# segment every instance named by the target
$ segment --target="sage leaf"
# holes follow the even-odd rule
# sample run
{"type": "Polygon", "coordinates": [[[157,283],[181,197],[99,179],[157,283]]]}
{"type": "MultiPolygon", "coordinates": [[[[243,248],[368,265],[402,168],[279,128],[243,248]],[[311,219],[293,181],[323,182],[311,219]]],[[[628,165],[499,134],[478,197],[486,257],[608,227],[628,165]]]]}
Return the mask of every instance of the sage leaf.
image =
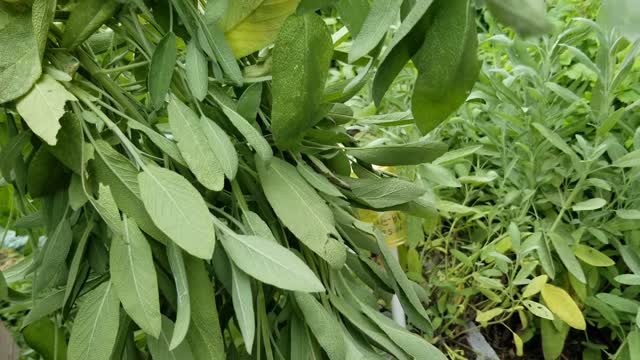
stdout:
{"type": "Polygon", "coordinates": [[[196,41],[193,40],[188,43],[186,51],[187,51],[185,59],[186,79],[192,94],[197,99],[201,101],[206,97],[208,88],[208,64],[205,56],[199,48],[196,41]]]}
{"type": "Polygon", "coordinates": [[[164,102],[170,86],[176,61],[177,56],[176,37],[172,32],[168,32],[159,42],[153,54],[150,66],[149,65],[148,84],[149,94],[151,106],[154,110],[160,108],[164,102]]]}
{"type": "Polygon", "coordinates": [[[141,197],[147,211],[156,225],[161,230],[172,240],[187,252],[199,258],[208,259],[212,257],[215,244],[215,233],[206,204],[198,191],[183,177],[167,169],[151,166],[138,175],[141,197]]]}
{"type": "Polygon", "coordinates": [[[435,142],[422,140],[417,142],[405,144],[382,145],[370,146],[351,148],[347,148],[347,153],[368,163],[382,166],[401,165],[416,165],[433,161],[442,155],[447,151],[447,145],[441,142],[435,142]]]}
{"type": "Polygon", "coordinates": [[[153,143],[162,151],[181,165],[187,166],[186,162],[182,156],[176,144],[167,138],[163,135],[157,132],[151,128],[144,125],[136,121],[129,121],[128,124],[130,128],[135,129],[141,131],[146,134],[153,143]]]}
{"type": "Polygon", "coordinates": [[[150,246],[134,220],[124,216],[121,235],[113,237],[110,250],[110,273],[114,288],[123,307],[128,314],[140,327],[144,331],[155,339],[160,335],[161,327],[161,317],[157,278],[150,246]]]}
{"type": "Polygon", "coordinates": [[[188,360],[193,359],[193,355],[188,343],[184,342],[173,348],[170,347],[170,339],[175,338],[175,328],[170,319],[163,315],[161,321],[161,331],[158,337],[154,338],[149,336],[146,337],[149,350],[153,359],[156,360],[188,360]]]}
{"type": "Polygon", "coordinates": [[[247,352],[251,355],[255,333],[255,318],[253,306],[253,298],[250,279],[242,270],[238,269],[236,265],[231,264],[232,276],[232,301],[235,312],[247,352]]]}
{"type": "Polygon", "coordinates": [[[299,16],[294,14],[285,22],[274,47],[272,93],[273,98],[272,115],[272,132],[277,145],[282,148],[289,148],[298,143],[306,130],[310,129],[319,120],[317,116],[321,104],[324,88],[333,51],[333,47],[328,29],[320,17],[312,13],[299,16]],[[292,94],[292,88],[297,90],[292,94]]]}
{"type": "Polygon", "coordinates": [[[111,357],[119,327],[119,304],[118,299],[114,291],[111,280],[101,284],[81,298],[78,312],[75,318],[69,341],[67,357],[72,360],[86,359],[109,360],[111,357]]]}
{"type": "Polygon", "coordinates": [[[640,149],[638,149],[626,154],[623,156],[615,160],[612,165],[616,167],[620,167],[624,168],[631,167],[636,167],[640,166],[640,149]]]}
{"type": "Polygon", "coordinates": [[[376,46],[384,37],[390,26],[396,21],[402,0],[378,0],[373,2],[369,12],[360,30],[354,40],[348,58],[349,62],[352,63],[364,56],[376,47],[376,46]]]}
{"type": "Polygon", "coordinates": [[[578,244],[574,246],[574,251],[577,258],[588,264],[592,266],[599,267],[606,267],[615,265],[615,261],[603,253],[591,247],[582,244],[578,244]]]}
{"type": "Polygon", "coordinates": [[[67,101],[77,100],[64,86],[63,86],[50,76],[45,73],[41,78],[25,96],[16,103],[16,108],[33,132],[50,145],[56,145],[57,141],[57,134],[61,127],[59,120],[64,113],[64,106],[67,101]]]}
{"type": "Polygon", "coordinates": [[[224,174],[219,161],[210,146],[202,126],[204,124],[199,118],[196,113],[183,103],[173,95],[168,107],[169,121],[173,134],[177,141],[181,154],[200,183],[211,190],[218,191],[222,189],[224,185],[224,174]]]}
{"type": "Polygon", "coordinates": [[[57,0],[34,0],[32,8],[32,23],[33,29],[40,53],[40,60],[44,53],[46,42],[48,37],[49,27],[54,18],[57,0]]]}
{"type": "Polygon", "coordinates": [[[1,6],[0,11],[0,18],[2,18],[2,31],[0,31],[0,85],[0,104],[13,100],[27,93],[38,79],[42,73],[38,40],[32,26],[32,11],[21,11],[9,6],[1,6]]]}
{"type": "Polygon", "coordinates": [[[410,202],[423,195],[427,191],[422,187],[404,180],[393,178],[388,178],[376,179],[378,178],[364,179],[351,180],[350,183],[352,192],[357,198],[373,208],[386,208],[410,202]]]}
{"type": "Polygon", "coordinates": [[[280,220],[303,244],[316,253],[335,268],[339,268],[346,262],[346,250],[344,246],[338,239],[338,235],[331,210],[317,193],[298,173],[294,167],[285,161],[275,157],[268,166],[262,163],[258,163],[258,172],[264,192],[271,206],[280,220]]]}
{"type": "Polygon", "coordinates": [[[188,278],[184,261],[182,250],[173,242],[167,243],[167,255],[172,274],[176,285],[177,299],[177,312],[175,326],[172,330],[172,335],[170,338],[169,350],[173,350],[177,348],[183,343],[189,327],[191,314],[188,278]]]}
{"type": "Polygon", "coordinates": [[[424,339],[402,328],[391,319],[365,305],[360,303],[362,311],[386,334],[401,348],[416,359],[423,359],[446,360],[447,358],[443,353],[430,343],[424,339]]]}
{"type": "Polygon", "coordinates": [[[73,234],[68,219],[63,219],[55,228],[47,240],[40,254],[40,265],[37,269],[33,283],[33,291],[37,294],[46,289],[54,285],[58,275],[66,270],[66,266],[65,261],[73,241],[73,234]]]}
{"type": "Polygon", "coordinates": [[[321,192],[330,196],[341,197],[345,197],[327,178],[321,175],[316,172],[309,166],[302,162],[298,162],[296,168],[299,174],[312,186],[317,190],[321,192]]]}
{"type": "Polygon", "coordinates": [[[109,186],[111,195],[117,204],[117,208],[121,209],[126,215],[134,219],[141,229],[159,241],[166,242],[168,238],[154,223],[146,209],[141,199],[140,188],[138,181],[138,177],[139,171],[125,156],[115,150],[106,142],[102,140],[95,140],[95,159],[92,167],[95,172],[96,179],[101,183],[109,186]]]}
{"type": "Polygon", "coordinates": [[[115,14],[120,7],[121,3],[116,0],[88,0],[77,4],[73,9],[69,18],[65,25],[65,31],[62,37],[62,46],[68,48],[74,48],[80,45],[102,26],[106,22],[114,17],[115,14]]]}
{"type": "Polygon", "coordinates": [[[271,231],[269,227],[261,217],[257,213],[247,210],[243,212],[243,222],[247,228],[251,233],[251,235],[255,235],[264,239],[277,243],[277,241],[271,231]]]}
{"type": "Polygon", "coordinates": [[[294,296],[297,304],[302,312],[306,323],[315,337],[318,341],[323,349],[331,360],[341,360],[346,358],[346,347],[342,332],[338,322],[312,295],[296,292],[294,296]]]}
{"type": "Polygon", "coordinates": [[[185,264],[188,276],[190,300],[191,304],[191,320],[186,338],[191,348],[194,360],[225,360],[224,345],[217,312],[215,298],[214,287],[210,280],[206,269],[202,260],[189,256],[185,256],[185,264]]]}
{"type": "Polygon", "coordinates": [[[562,262],[566,267],[569,272],[575,276],[578,280],[584,284],[586,284],[586,278],[582,268],[575,255],[573,250],[569,246],[566,238],[554,232],[547,234],[549,237],[553,246],[556,251],[562,262]]]}
{"type": "Polygon", "coordinates": [[[113,232],[117,234],[122,232],[119,209],[111,192],[110,187],[99,183],[98,192],[98,199],[93,199],[90,195],[89,199],[98,213],[113,232]]]}
{"type": "Polygon", "coordinates": [[[418,52],[412,58],[419,72],[414,88],[412,99],[412,110],[417,126],[423,134],[430,131],[447,118],[464,102],[476,81],[480,67],[477,57],[477,40],[475,14],[471,1],[467,0],[456,0],[435,2],[428,10],[433,19],[424,37],[424,43],[418,52]]]}
{"type": "Polygon", "coordinates": [[[579,330],[586,330],[586,323],[582,313],[576,303],[567,292],[563,289],[550,284],[545,284],[541,291],[542,297],[550,310],[562,320],[572,327],[579,330]]]}
{"type": "Polygon", "coordinates": [[[238,166],[238,155],[230,138],[222,128],[212,120],[202,115],[199,122],[210,147],[217,159],[227,178],[233,180],[236,174],[238,166]]]}
{"type": "Polygon", "coordinates": [[[549,320],[554,320],[553,313],[545,306],[539,303],[529,300],[524,300],[523,305],[534,315],[541,318],[549,320]]]}
{"type": "Polygon", "coordinates": [[[246,56],[265,47],[274,42],[283,24],[289,15],[293,14],[298,4],[299,0],[240,0],[236,1],[229,1],[229,6],[222,21],[224,27],[225,35],[236,57],[238,58],[246,56]]]}
{"type": "Polygon", "coordinates": [[[315,274],[309,269],[307,265],[289,250],[279,244],[256,236],[238,235],[227,235],[221,237],[222,244],[229,257],[238,268],[260,281],[285,289],[294,291],[315,292],[323,291],[324,287],[315,274]]]}
{"type": "Polygon", "coordinates": [[[487,7],[498,20],[506,25],[513,27],[517,32],[524,36],[542,35],[550,31],[552,27],[550,22],[546,17],[546,5],[544,0],[487,0],[487,7]]]}

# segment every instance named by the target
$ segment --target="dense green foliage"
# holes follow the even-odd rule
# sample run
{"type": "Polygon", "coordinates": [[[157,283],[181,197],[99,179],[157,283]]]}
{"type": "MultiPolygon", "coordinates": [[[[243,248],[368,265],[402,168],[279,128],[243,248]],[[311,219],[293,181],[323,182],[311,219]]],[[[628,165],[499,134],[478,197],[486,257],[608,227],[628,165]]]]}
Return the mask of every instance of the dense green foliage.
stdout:
{"type": "Polygon", "coordinates": [[[2,226],[27,237],[23,261],[0,272],[0,315],[14,322],[29,356],[50,359],[120,358],[251,359],[418,359],[473,358],[480,349],[467,335],[478,334],[474,321],[500,355],[555,359],[569,351],[587,358],[636,359],[640,345],[638,301],[640,270],[638,169],[640,165],[640,136],[635,108],[639,101],[636,29],[625,22],[614,31],[615,16],[632,10],[631,1],[609,2],[552,0],[548,18],[543,1],[395,0],[179,0],[93,1],[0,1],[0,206],[2,226]],[[371,225],[362,209],[391,214],[405,232],[398,261],[384,239],[394,232],[371,225]],[[394,293],[407,315],[406,329],[388,317],[394,293]]]}

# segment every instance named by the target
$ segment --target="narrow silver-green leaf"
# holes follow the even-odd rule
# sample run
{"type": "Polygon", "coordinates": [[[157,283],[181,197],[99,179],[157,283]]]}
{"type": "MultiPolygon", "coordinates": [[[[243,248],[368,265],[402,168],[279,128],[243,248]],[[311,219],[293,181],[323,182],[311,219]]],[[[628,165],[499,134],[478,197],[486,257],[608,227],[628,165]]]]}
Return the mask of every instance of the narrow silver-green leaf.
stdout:
{"type": "Polygon", "coordinates": [[[295,167],[285,161],[278,158],[273,158],[269,166],[258,162],[258,171],[264,192],[271,206],[284,225],[305,245],[329,263],[333,268],[339,268],[346,262],[346,247],[338,240],[338,235],[331,210],[324,201],[317,193],[298,173],[295,167]]]}
{"type": "Polygon", "coordinates": [[[45,245],[41,251],[40,263],[36,271],[33,283],[33,290],[36,294],[54,285],[58,275],[66,270],[66,266],[65,261],[71,246],[73,239],[73,234],[68,219],[63,219],[56,227],[54,231],[50,233],[45,245]]]}
{"type": "Polygon", "coordinates": [[[133,219],[129,219],[125,215],[122,226],[123,230],[122,235],[113,237],[110,250],[110,274],[117,295],[125,310],[141,329],[154,338],[159,336],[161,328],[161,322],[160,305],[157,278],[151,248],[143,234],[133,219]]]}
{"type": "Polygon", "coordinates": [[[201,101],[206,97],[208,88],[208,65],[206,57],[199,48],[196,40],[191,40],[187,45],[185,61],[186,79],[190,89],[194,97],[201,101]]]}
{"type": "Polygon", "coordinates": [[[224,174],[220,163],[218,159],[210,146],[202,126],[203,124],[195,112],[173,95],[168,107],[169,123],[174,136],[178,143],[178,147],[187,164],[198,180],[202,184],[209,189],[214,191],[218,191],[222,189],[224,185],[224,174]]]}
{"type": "Polygon", "coordinates": [[[524,36],[542,35],[550,31],[552,27],[546,16],[546,5],[544,0],[487,0],[487,7],[498,20],[506,25],[514,28],[519,33],[524,36]]]}
{"type": "Polygon", "coordinates": [[[175,327],[173,329],[169,349],[174,350],[182,343],[187,333],[189,327],[191,314],[190,303],[190,299],[187,274],[182,251],[174,242],[167,243],[167,254],[170,266],[176,286],[177,298],[177,311],[175,327]]]}
{"type": "Polygon", "coordinates": [[[144,132],[154,144],[170,157],[183,166],[187,166],[186,162],[182,156],[176,144],[167,138],[163,135],[157,132],[151,128],[144,125],[136,121],[130,121],[128,123],[129,127],[144,132]]]}
{"type": "Polygon", "coordinates": [[[346,347],[341,328],[335,317],[326,310],[312,295],[296,292],[294,296],[297,304],[301,311],[307,324],[314,336],[318,341],[323,349],[331,360],[342,360],[346,358],[346,347]]]}
{"type": "Polygon", "coordinates": [[[433,161],[445,153],[448,149],[446,143],[422,140],[417,142],[402,144],[381,145],[347,148],[347,153],[368,163],[383,166],[416,165],[433,161]]]}
{"type": "Polygon", "coordinates": [[[146,337],[150,353],[153,360],[190,360],[194,358],[190,347],[188,343],[184,342],[175,347],[170,347],[170,340],[175,337],[175,328],[170,319],[163,315],[161,323],[162,323],[161,331],[158,337],[154,338],[149,336],[146,337]]]}
{"type": "Polygon", "coordinates": [[[67,355],[70,360],[82,360],[86,359],[109,360],[111,357],[119,327],[119,302],[112,285],[111,281],[103,283],[88,293],[80,299],[79,309],[74,321],[70,336],[67,355]]]}
{"type": "Polygon", "coordinates": [[[243,211],[243,222],[252,235],[256,235],[257,236],[273,242],[278,243],[274,236],[269,227],[261,217],[257,214],[249,210],[245,210],[247,211],[243,211]]]}
{"type": "Polygon", "coordinates": [[[272,93],[273,99],[271,123],[274,139],[281,148],[289,148],[297,144],[302,138],[304,132],[312,127],[319,119],[317,115],[322,99],[324,88],[333,51],[333,47],[330,34],[322,18],[312,12],[301,16],[295,15],[289,17],[285,22],[279,34],[274,47],[272,93]]]}
{"type": "Polygon", "coordinates": [[[221,242],[230,258],[242,271],[263,282],[288,290],[311,292],[323,291],[324,287],[318,278],[304,262],[289,250],[279,244],[256,236],[238,235],[226,235],[221,237],[221,242]]]}
{"type": "Polygon", "coordinates": [[[208,259],[212,257],[215,244],[215,231],[205,202],[200,194],[183,176],[166,169],[153,166],[146,168],[144,172],[140,173],[138,178],[142,200],[146,209],[154,222],[167,236],[187,252],[199,258],[208,259]]]}
{"type": "Polygon", "coordinates": [[[194,360],[222,360],[226,359],[224,349],[224,345],[216,307],[214,287],[209,278],[208,273],[202,260],[189,256],[185,256],[185,263],[188,277],[191,308],[191,320],[186,338],[191,348],[194,360]]]}
{"type": "Polygon", "coordinates": [[[567,238],[558,234],[554,232],[547,234],[550,239],[553,246],[556,251],[562,262],[570,273],[578,279],[582,283],[586,284],[586,278],[582,268],[573,251],[569,246],[567,238]]]}
{"type": "Polygon", "coordinates": [[[390,26],[396,22],[402,0],[377,0],[374,1],[366,18],[352,45],[348,58],[349,62],[352,63],[369,53],[384,37],[390,26]]]}
{"type": "Polygon", "coordinates": [[[242,270],[238,269],[236,265],[231,264],[232,276],[232,301],[237,320],[244,340],[245,348],[249,354],[251,354],[255,335],[255,318],[253,306],[253,298],[250,279],[242,270]]]}
{"type": "Polygon", "coordinates": [[[344,195],[339,191],[337,187],[330,182],[327,178],[321,175],[314,171],[311,167],[307,165],[303,162],[298,162],[296,168],[299,174],[312,186],[317,190],[323,193],[331,196],[340,197],[344,197],[344,195]]]}
{"type": "Polygon", "coordinates": [[[227,178],[231,180],[235,178],[238,166],[238,156],[234,146],[229,137],[220,126],[210,119],[203,115],[200,119],[202,129],[208,141],[209,146],[215,155],[227,178]]]}
{"type": "Polygon", "coordinates": [[[161,107],[164,102],[170,87],[177,56],[176,37],[172,32],[168,32],[160,41],[153,54],[150,66],[149,65],[148,84],[150,101],[152,109],[157,109],[161,107]]]}

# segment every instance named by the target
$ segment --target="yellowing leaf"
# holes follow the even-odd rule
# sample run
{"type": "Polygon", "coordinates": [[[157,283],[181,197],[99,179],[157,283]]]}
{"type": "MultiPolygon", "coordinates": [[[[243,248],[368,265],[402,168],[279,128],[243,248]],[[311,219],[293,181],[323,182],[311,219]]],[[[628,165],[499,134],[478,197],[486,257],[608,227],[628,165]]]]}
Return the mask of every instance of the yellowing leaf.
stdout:
{"type": "Polygon", "coordinates": [[[539,303],[529,300],[524,300],[523,305],[534,315],[545,319],[552,320],[555,318],[554,317],[551,311],[545,306],[539,303]]]}
{"type": "Polygon", "coordinates": [[[586,245],[579,244],[574,247],[575,256],[581,260],[586,263],[593,266],[598,267],[605,267],[615,265],[614,261],[606,255],[601,252],[586,245]]]}
{"type": "Polygon", "coordinates": [[[582,313],[578,306],[568,293],[564,290],[551,284],[545,284],[542,290],[542,297],[550,310],[562,320],[572,327],[579,330],[586,330],[586,323],[582,313]]]}
{"type": "Polygon", "coordinates": [[[76,98],[51,76],[44,74],[29,92],[17,102],[16,107],[19,113],[30,127],[32,131],[50,145],[56,145],[57,141],[57,134],[61,127],[59,120],[64,113],[64,106],[67,101],[72,100],[76,100],[76,98]]]}
{"type": "Polygon", "coordinates": [[[485,324],[492,319],[501,314],[505,311],[501,308],[495,308],[485,311],[478,311],[476,315],[476,321],[484,325],[485,324]]]}
{"type": "Polygon", "coordinates": [[[531,297],[541,291],[542,287],[547,283],[548,277],[547,275],[541,275],[537,277],[531,280],[531,281],[525,288],[522,295],[525,298],[531,297]]]}
{"type": "MultiPolygon", "coordinates": [[[[236,57],[242,57],[248,55],[269,45],[274,42],[282,25],[288,16],[294,12],[298,4],[299,0],[264,0],[255,10],[251,12],[234,26],[225,30],[225,35],[236,57]]],[[[239,6],[243,6],[246,1],[230,1],[231,8],[226,12],[236,14],[233,9],[239,6]]]]}
{"type": "Polygon", "coordinates": [[[513,332],[514,343],[516,348],[516,355],[519,356],[523,356],[523,342],[521,338],[517,333],[513,332]]]}

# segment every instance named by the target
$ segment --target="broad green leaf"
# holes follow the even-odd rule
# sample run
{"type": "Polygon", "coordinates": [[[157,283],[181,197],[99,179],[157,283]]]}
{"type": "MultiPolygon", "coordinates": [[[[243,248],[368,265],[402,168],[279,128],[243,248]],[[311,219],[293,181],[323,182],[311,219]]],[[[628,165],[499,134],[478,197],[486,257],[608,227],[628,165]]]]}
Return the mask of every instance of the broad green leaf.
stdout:
{"type": "Polygon", "coordinates": [[[334,268],[339,268],[346,262],[346,247],[338,240],[338,235],[331,210],[324,201],[317,193],[298,173],[294,167],[285,161],[275,157],[269,165],[258,163],[258,172],[264,192],[271,206],[282,223],[306,246],[325,260],[334,268]]]}
{"type": "Polygon", "coordinates": [[[186,79],[192,94],[197,99],[201,101],[206,97],[208,88],[208,63],[206,57],[199,48],[196,41],[192,39],[187,46],[185,61],[186,79]]]}
{"type": "Polygon", "coordinates": [[[40,263],[36,270],[33,285],[33,291],[37,294],[46,289],[55,285],[55,281],[60,273],[64,273],[66,269],[66,258],[73,242],[73,235],[71,227],[67,219],[63,219],[50,234],[40,254],[40,263]]]}
{"type": "Polygon", "coordinates": [[[147,343],[151,357],[155,360],[189,360],[194,358],[190,347],[187,342],[183,342],[176,347],[170,348],[170,340],[175,337],[175,329],[174,325],[170,319],[163,315],[162,316],[161,325],[162,323],[161,331],[158,337],[154,338],[149,336],[146,337],[147,343]]]}
{"type": "Polygon", "coordinates": [[[289,16],[294,13],[299,1],[299,0],[244,0],[240,1],[230,1],[228,9],[223,20],[225,35],[234,53],[237,58],[244,57],[273,43],[285,21],[289,16]]]}
{"type": "Polygon", "coordinates": [[[250,122],[253,122],[256,118],[260,106],[262,95],[262,83],[254,83],[248,87],[242,94],[238,100],[237,107],[237,113],[250,122]]]}
{"type": "Polygon", "coordinates": [[[54,18],[57,0],[36,0],[33,2],[32,13],[32,23],[33,29],[38,45],[40,53],[40,59],[43,56],[48,35],[50,23],[52,22],[54,18]]]}
{"type": "Polygon", "coordinates": [[[251,235],[255,235],[264,239],[277,243],[277,241],[274,236],[269,227],[261,217],[257,214],[249,210],[245,210],[247,211],[243,211],[242,218],[243,216],[243,222],[248,230],[250,231],[251,235]]]}
{"type": "Polygon", "coordinates": [[[372,88],[372,95],[374,100],[377,105],[381,103],[382,98],[393,81],[406,64],[420,47],[422,45],[423,35],[428,25],[428,19],[424,15],[433,2],[433,0],[426,0],[422,1],[416,1],[394,34],[381,59],[380,64],[376,72],[372,88]]]}
{"type": "Polygon", "coordinates": [[[93,148],[88,145],[84,142],[84,135],[78,118],[70,113],[66,113],[60,120],[61,128],[58,132],[57,137],[57,142],[55,146],[47,146],[47,150],[59,160],[59,161],[70,169],[76,174],[81,174],[81,170],[84,166],[82,156],[82,147],[85,146],[85,161],[92,157],[93,148]]]}
{"type": "Polygon", "coordinates": [[[542,134],[552,145],[571,157],[573,159],[578,159],[577,155],[563,139],[559,135],[545,127],[544,125],[538,123],[534,123],[531,125],[542,134]]]}
{"type": "Polygon", "coordinates": [[[24,318],[20,326],[22,329],[42,318],[49,315],[63,307],[64,291],[60,290],[54,290],[43,297],[37,298],[28,314],[24,318]]]}
{"type": "Polygon", "coordinates": [[[554,325],[554,321],[542,319],[540,323],[542,341],[542,345],[544,357],[545,360],[558,359],[562,353],[565,346],[565,341],[570,329],[569,326],[561,322],[561,326],[558,328],[554,325]]]}
{"type": "Polygon", "coordinates": [[[316,172],[309,166],[302,162],[298,162],[296,168],[299,174],[313,187],[320,192],[330,196],[341,197],[345,196],[325,177],[321,175],[316,172]]]}
{"type": "Polygon", "coordinates": [[[369,12],[360,30],[354,40],[348,58],[349,62],[352,63],[364,56],[374,49],[379,42],[383,39],[388,29],[397,19],[402,0],[378,0],[373,2],[369,12]]]}
{"type": "Polygon", "coordinates": [[[80,45],[102,26],[106,22],[112,19],[115,14],[120,7],[121,3],[116,0],[88,0],[81,3],[76,3],[67,22],[65,24],[65,31],[62,37],[62,47],[69,48],[74,48],[80,45]]]}
{"type": "Polygon", "coordinates": [[[280,148],[291,148],[298,144],[302,137],[304,132],[309,129],[317,122],[325,84],[333,51],[330,34],[323,20],[317,15],[312,13],[299,16],[295,15],[288,18],[279,34],[274,48],[273,61],[273,71],[272,92],[273,100],[271,122],[274,139],[280,148]]]}
{"type": "Polygon", "coordinates": [[[616,210],[616,214],[619,218],[627,220],[640,220],[640,210],[634,209],[619,209],[621,210],[616,210]]]}
{"type": "Polygon", "coordinates": [[[593,266],[600,267],[606,267],[615,265],[615,262],[610,258],[608,256],[597,250],[588,246],[581,244],[576,244],[574,248],[575,255],[581,260],[586,263],[593,266]]]}
{"type": "Polygon", "coordinates": [[[544,319],[553,320],[554,318],[553,313],[545,306],[539,303],[529,300],[524,300],[523,305],[534,315],[544,319]]]}
{"type": "Polygon", "coordinates": [[[90,196],[89,199],[96,210],[103,220],[116,235],[123,231],[121,224],[119,210],[109,186],[99,184],[98,191],[98,199],[94,199],[90,196]]]}
{"type": "MultiPolygon", "coordinates": [[[[265,1],[263,0],[247,0],[227,1],[219,1],[212,1],[213,8],[217,7],[221,8],[219,10],[224,10],[223,16],[218,19],[224,31],[227,31],[231,29],[252,13],[259,5],[265,1]],[[224,2],[228,3],[222,8],[224,2]]],[[[212,17],[211,10],[208,5],[207,10],[212,17]]]]}
{"type": "Polygon", "coordinates": [[[461,187],[461,183],[459,182],[451,171],[445,167],[439,165],[431,164],[423,164],[420,168],[420,172],[423,176],[423,178],[437,185],[448,187],[461,187]]]}
{"type": "Polygon", "coordinates": [[[505,312],[503,308],[493,308],[486,311],[481,311],[479,309],[476,313],[476,316],[475,321],[480,323],[482,326],[486,326],[487,322],[500,315],[505,312]]]}
{"type": "Polygon", "coordinates": [[[245,348],[249,354],[251,354],[255,335],[255,318],[253,306],[253,298],[250,279],[242,270],[238,269],[236,265],[231,264],[232,274],[232,287],[231,291],[232,295],[232,301],[237,320],[244,340],[245,348]]]}
{"type": "Polygon", "coordinates": [[[153,54],[149,68],[148,81],[148,88],[151,107],[156,110],[163,105],[170,86],[176,61],[177,56],[176,37],[172,32],[168,32],[159,42],[153,54]]]}
{"type": "Polygon", "coordinates": [[[531,281],[524,289],[522,295],[523,298],[527,298],[532,296],[535,295],[541,291],[543,286],[547,283],[548,279],[548,275],[540,275],[531,280],[531,281]]]}
{"type": "Polygon", "coordinates": [[[508,26],[512,27],[520,34],[524,36],[531,36],[542,35],[552,30],[552,26],[546,16],[546,5],[544,0],[487,0],[487,6],[491,12],[499,21],[508,26]]]}
{"type": "Polygon", "coordinates": [[[605,206],[607,202],[604,199],[600,198],[595,198],[577,203],[571,208],[575,211],[583,211],[596,210],[601,208],[605,206]]]}
{"type": "Polygon", "coordinates": [[[186,162],[182,156],[176,144],[163,135],[157,132],[151,128],[144,125],[136,121],[128,121],[128,127],[141,131],[146,134],[153,143],[163,152],[180,164],[184,166],[187,166],[186,162]]]}
{"type": "Polygon", "coordinates": [[[163,242],[167,242],[167,236],[156,226],[145,208],[141,198],[140,190],[138,179],[139,172],[131,162],[123,155],[115,150],[106,142],[98,139],[95,143],[95,159],[93,163],[97,181],[109,186],[111,194],[117,205],[126,215],[134,219],[141,229],[159,241],[163,242]]]}
{"type": "Polygon", "coordinates": [[[470,146],[450,151],[441,156],[432,162],[434,163],[432,164],[441,165],[441,166],[451,164],[459,160],[472,155],[476,153],[482,149],[482,145],[476,145],[474,146],[470,146]]]}
{"type": "Polygon", "coordinates": [[[477,57],[477,39],[475,17],[471,1],[467,0],[440,1],[432,5],[425,16],[433,16],[432,21],[424,37],[424,43],[418,52],[412,58],[418,70],[418,77],[415,83],[412,99],[412,110],[417,125],[422,133],[427,133],[449,117],[465,100],[476,81],[480,67],[477,57]]]}
{"type": "Polygon", "coordinates": [[[65,360],[67,353],[67,344],[63,328],[57,326],[51,319],[45,318],[26,327],[22,330],[22,334],[27,345],[41,355],[43,359],[52,359],[65,360]]]}
{"type": "Polygon", "coordinates": [[[50,145],[56,145],[57,141],[57,134],[61,127],[59,121],[64,113],[65,102],[77,99],[63,86],[50,76],[45,73],[27,94],[16,103],[16,109],[30,127],[32,131],[50,145]]]}
{"type": "Polygon", "coordinates": [[[230,138],[219,125],[212,120],[204,116],[200,118],[201,127],[207,139],[211,149],[215,155],[227,178],[231,180],[235,178],[238,166],[238,155],[230,138]]]}
{"type": "Polygon", "coordinates": [[[221,236],[221,242],[230,258],[241,270],[262,282],[293,291],[316,292],[323,291],[324,287],[317,277],[302,260],[289,250],[279,244],[256,236],[238,235],[221,236]]]}
{"type": "Polygon", "coordinates": [[[570,273],[574,275],[580,282],[586,284],[586,278],[584,274],[583,270],[575,255],[573,250],[569,247],[567,238],[556,233],[547,233],[548,236],[562,262],[570,273]]]}
{"type": "Polygon", "coordinates": [[[620,167],[624,168],[629,167],[635,167],[640,166],[640,149],[631,152],[621,157],[614,161],[612,165],[616,167],[620,167]]]}
{"type": "Polygon", "coordinates": [[[640,302],[617,295],[608,293],[600,293],[596,295],[596,298],[604,302],[610,306],[617,311],[623,312],[636,315],[640,306],[640,302]]]}
{"type": "Polygon", "coordinates": [[[346,26],[351,34],[352,38],[357,36],[363,25],[370,10],[370,2],[367,0],[352,0],[350,1],[338,1],[335,6],[340,16],[341,20],[346,26]]]}
{"type": "Polygon", "coordinates": [[[161,321],[160,306],[157,279],[151,248],[143,234],[133,219],[128,219],[125,215],[122,227],[123,231],[121,235],[113,237],[110,249],[110,270],[111,278],[116,293],[125,310],[141,329],[154,338],[159,336],[161,328],[161,321]]]}
{"type": "Polygon", "coordinates": [[[305,322],[328,356],[332,360],[341,360],[346,358],[346,347],[340,326],[334,315],[327,311],[312,295],[296,292],[294,296],[297,304],[303,314],[305,322]]]}
{"type": "Polygon", "coordinates": [[[2,3],[0,9],[1,28],[0,35],[0,85],[0,104],[13,100],[27,93],[42,74],[38,39],[32,27],[32,11],[21,11],[2,3]]]}
{"type": "Polygon", "coordinates": [[[191,255],[204,259],[210,259],[213,253],[215,242],[215,232],[208,209],[201,195],[184,177],[167,169],[151,166],[138,175],[142,200],[149,214],[156,225],[172,240],[191,255]]]}
{"type": "Polygon", "coordinates": [[[263,161],[269,162],[273,155],[272,149],[269,144],[258,130],[254,127],[244,118],[234,110],[226,105],[219,99],[216,98],[217,103],[235,128],[244,136],[248,144],[253,148],[263,161]]]}
{"type": "Polygon", "coordinates": [[[368,146],[356,148],[347,148],[347,154],[353,156],[371,164],[384,166],[415,165],[430,162],[444,154],[447,150],[447,145],[441,142],[435,142],[424,140],[412,143],[403,144],[368,146]]]}
{"type": "Polygon", "coordinates": [[[545,284],[541,291],[542,297],[550,310],[562,320],[572,327],[579,330],[586,330],[586,323],[582,313],[578,306],[568,293],[563,289],[550,284],[545,284]]]}
{"type": "Polygon", "coordinates": [[[74,320],[69,341],[67,355],[70,360],[85,359],[109,360],[115,343],[119,325],[119,302],[112,285],[111,281],[103,283],[96,288],[92,290],[81,298],[78,312],[74,320]]]}
{"type": "Polygon", "coordinates": [[[196,113],[183,103],[177,97],[172,96],[168,107],[169,123],[174,136],[178,143],[178,147],[182,155],[189,167],[200,183],[209,189],[215,191],[220,191],[224,185],[224,175],[222,167],[211,146],[207,135],[210,131],[205,132],[203,125],[208,125],[205,120],[200,120],[196,113]]]}
{"type": "Polygon", "coordinates": [[[182,250],[173,242],[167,243],[167,255],[172,274],[176,285],[177,299],[177,311],[175,327],[173,327],[169,349],[173,350],[179,347],[183,342],[189,327],[191,314],[189,288],[188,279],[183,257],[182,250]]]}
{"type": "Polygon", "coordinates": [[[615,277],[614,280],[618,282],[619,283],[627,285],[640,285],[640,275],[632,274],[623,274],[615,277]]]}
{"type": "Polygon", "coordinates": [[[366,315],[386,334],[401,348],[416,359],[423,359],[444,360],[448,358],[443,353],[430,343],[424,339],[402,328],[391,319],[361,303],[361,308],[366,315]]]}
{"type": "Polygon", "coordinates": [[[221,332],[215,298],[214,286],[210,280],[204,263],[202,260],[189,256],[185,256],[185,262],[189,285],[189,290],[191,306],[191,320],[186,338],[191,348],[194,360],[222,360],[226,359],[224,349],[223,337],[221,332]]]}
{"type": "Polygon", "coordinates": [[[385,208],[406,203],[416,199],[424,194],[427,190],[420,186],[404,180],[393,178],[388,178],[374,179],[357,179],[349,182],[354,196],[368,205],[374,208],[385,208]]]}

